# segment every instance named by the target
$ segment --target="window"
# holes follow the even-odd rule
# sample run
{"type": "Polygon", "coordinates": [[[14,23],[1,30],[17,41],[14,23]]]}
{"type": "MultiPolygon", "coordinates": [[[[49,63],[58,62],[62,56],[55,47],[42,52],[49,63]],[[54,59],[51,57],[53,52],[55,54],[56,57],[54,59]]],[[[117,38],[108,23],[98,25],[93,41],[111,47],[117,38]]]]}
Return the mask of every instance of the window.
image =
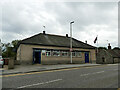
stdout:
{"type": "Polygon", "coordinates": [[[53,56],[60,56],[60,51],[56,50],[53,51],[53,56]]]}
{"type": "Polygon", "coordinates": [[[76,52],[77,57],[82,57],[82,53],[80,52],[76,52]]]}
{"type": "Polygon", "coordinates": [[[68,52],[66,51],[62,51],[62,56],[68,56],[68,52]]]}
{"type": "Polygon", "coordinates": [[[46,56],[51,56],[51,51],[50,50],[46,50],[46,56]]]}
{"type": "Polygon", "coordinates": [[[75,57],[76,55],[76,53],[74,52],[72,52],[72,56],[75,57]]]}
{"type": "Polygon", "coordinates": [[[42,55],[45,55],[45,52],[47,51],[43,50],[42,51],[42,55]]]}

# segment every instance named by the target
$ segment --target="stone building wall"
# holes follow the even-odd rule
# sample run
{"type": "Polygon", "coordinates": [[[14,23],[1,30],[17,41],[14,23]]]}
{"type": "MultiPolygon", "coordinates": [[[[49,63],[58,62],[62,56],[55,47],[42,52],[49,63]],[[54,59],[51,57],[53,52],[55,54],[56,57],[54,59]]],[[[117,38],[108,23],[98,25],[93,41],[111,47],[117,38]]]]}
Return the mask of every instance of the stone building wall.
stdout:
{"type": "Polygon", "coordinates": [[[106,51],[108,50],[103,49],[99,49],[97,56],[96,63],[99,64],[112,64],[113,62],[113,58],[111,54],[106,51]]]}
{"type": "MultiPolygon", "coordinates": [[[[18,60],[22,63],[32,64],[33,60],[33,48],[50,49],[54,49],[63,50],[69,50],[69,48],[63,47],[58,47],[46,46],[32,45],[27,45],[21,44],[18,49],[17,52],[17,60],[18,60]]],[[[70,57],[64,57],[60,56],[59,58],[59,56],[55,57],[54,55],[54,57],[50,56],[49,57],[44,55],[41,53],[41,64],[55,64],[66,63],[70,63],[70,57]]],[[[89,52],[89,62],[92,63],[92,62],[96,63],[96,60],[95,49],[87,49],[73,48],[74,50],[87,51],[89,52]]],[[[73,63],[85,63],[85,59],[84,52],[82,52],[82,57],[73,57],[73,63]]]]}

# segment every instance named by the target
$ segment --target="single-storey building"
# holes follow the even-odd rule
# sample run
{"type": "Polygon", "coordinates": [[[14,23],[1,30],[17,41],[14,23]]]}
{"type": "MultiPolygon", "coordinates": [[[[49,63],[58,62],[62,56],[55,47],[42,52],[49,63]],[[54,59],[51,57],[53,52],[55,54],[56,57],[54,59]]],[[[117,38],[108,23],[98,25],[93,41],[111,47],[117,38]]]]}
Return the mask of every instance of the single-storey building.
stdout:
{"type": "MultiPolygon", "coordinates": [[[[17,60],[20,61],[21,65],[22,63],[31,64],[37,64],[35,63],[42,64],[63,64],[70,63],[70,36],[69,38],[67,33],[66,36],[54,35],[50,34],[46,34],[44,30],[43,33],[40,33],[31,37],[24,39],[20,42],[17,51],[17,60]]],[[[96,56],[95,47],[90,45],[86,43],[84,43],[76,39],[72,38],[72,48],[73,46],[72,53],[72,62],[75,63],[96,63],[96,56]]]]}
{"type": "Polygon", "coordinates": [[[96,63],[101,64],[107,64],[120,63],[120,49],[119,48],[111,49],[111,47],[109,43],[108,49],[98,49],[97,58],[96,63]]]}

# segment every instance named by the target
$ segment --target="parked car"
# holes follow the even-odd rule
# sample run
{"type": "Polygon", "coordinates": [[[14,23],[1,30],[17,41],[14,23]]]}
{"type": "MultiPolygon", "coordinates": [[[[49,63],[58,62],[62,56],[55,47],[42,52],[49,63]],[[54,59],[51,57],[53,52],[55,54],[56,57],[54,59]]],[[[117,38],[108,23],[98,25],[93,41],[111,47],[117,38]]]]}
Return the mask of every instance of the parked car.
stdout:
{"type": "Polygon", "coordinates": [[[0,56],[0,68],[2,66],[3,67],[4,62],[2,56],[0,56]]]}

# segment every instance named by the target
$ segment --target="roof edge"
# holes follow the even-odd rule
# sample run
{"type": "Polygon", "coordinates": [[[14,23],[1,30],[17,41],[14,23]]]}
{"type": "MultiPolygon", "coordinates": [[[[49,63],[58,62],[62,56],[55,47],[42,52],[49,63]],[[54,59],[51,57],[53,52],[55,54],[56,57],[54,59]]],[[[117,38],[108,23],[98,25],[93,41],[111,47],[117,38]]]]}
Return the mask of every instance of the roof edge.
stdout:
{"type": "MultiPolygon", "coordinates": [[[[60,47],[65,47],[70,48],[70,46],[64,46],[52,45],[48,45],[42,44],[38,44],[26,43],[21,43],[19,44],[31,45],[36,45],[47,46],[60,47]]],[[[96,49],[96,47],[90,48],[77,47],[73,47],[73,48],[77,48],[86,49],[96,49]]]]}

